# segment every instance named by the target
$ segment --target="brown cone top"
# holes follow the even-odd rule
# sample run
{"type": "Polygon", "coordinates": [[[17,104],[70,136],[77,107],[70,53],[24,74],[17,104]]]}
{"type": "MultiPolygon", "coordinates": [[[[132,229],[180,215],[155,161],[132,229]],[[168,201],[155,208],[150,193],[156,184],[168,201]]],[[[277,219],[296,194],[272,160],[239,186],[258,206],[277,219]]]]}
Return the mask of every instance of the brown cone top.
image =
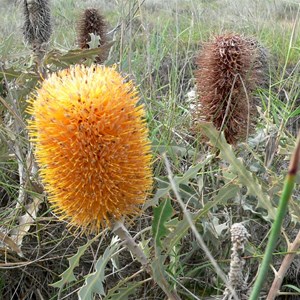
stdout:
{"type": "MultiPolygon", "coordinates": [[[[99,47],[106,43],[106,23],[103,16],[99,12],[97,9],[86,9],[83,13],[79,21],[78,26],[78,44],[81,49],[89,49],[89,43],[91,39],[90,33],[96,35],[100,37],[100,42],[99,47]]],[[[97,63],[102,63],[105,59],[104,57],[98,56],[95,61],[97,63]]]]}
{"type": "Polygon", "coordinates": [[[252,127],[251,121],[255,113],[255,108],[253,104],[253,98],[252,93],[259,82],[261,77],[259,54],[257,43],[252,39],[243,37],[236,34],[227,34],[216,37],[213,41],[206,43],[197,59],[198,69],[195,74],[199,101],[197,105],[196,118],[195,123],[202,121],[213,122],[214,126],[219,130],[223,130],[228,143],[235,144],[240,140],[245,139],[252,127]]]}

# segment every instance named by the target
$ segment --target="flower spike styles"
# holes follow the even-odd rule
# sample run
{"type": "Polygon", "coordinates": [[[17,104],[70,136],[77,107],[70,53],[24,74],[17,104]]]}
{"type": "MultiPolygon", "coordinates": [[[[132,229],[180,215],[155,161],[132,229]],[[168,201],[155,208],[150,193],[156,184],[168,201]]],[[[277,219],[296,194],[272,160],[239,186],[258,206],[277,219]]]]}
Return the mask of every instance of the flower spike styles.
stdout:
{"type": "Polygon", "coordinates": [[[29,113],[34,117],[28,126],[31,139],[34,144],[37,160],[41,169],[40,173],[51,203],[55,211],[61,218],[69,221],[71,226],[79,226],[90,232],[97,232],[104,226],[109,225],[114,220],[118,220],[125,216],[139,213],[139,205],[144,202],[152,186],[152,175],[150,145],[143,107],[137,104],[139,99],[136,90],[131,82],[125,82],[124,78],[113,68],[94,65],[90,67],[76,65],[67,70],[61,71],[45,80],[30,101],[29,113]]]}

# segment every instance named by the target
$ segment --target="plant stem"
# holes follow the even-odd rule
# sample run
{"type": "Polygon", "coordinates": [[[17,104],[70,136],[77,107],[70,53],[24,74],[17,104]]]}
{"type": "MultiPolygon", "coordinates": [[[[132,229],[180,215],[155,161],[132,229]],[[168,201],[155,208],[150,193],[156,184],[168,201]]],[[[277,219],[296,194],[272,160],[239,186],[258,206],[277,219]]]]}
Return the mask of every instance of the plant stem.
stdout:
{"type": "Polygon", "coordinates": [[[112,231],[123,241],[128,249],[136,258],[142,265],[147,271],[148,267],[148,260],[146,256],[142,250],[134,240],[124,225],[122,221],[115,221],[112,231]]]}
{"type": "MultiPolygon", "coordinates": [[[[152,275],[153,271],[147,257],[141,248],[134,240],[124,225],[122,221],[115,221],[112,230],[124,243],[126,246],[136,258],[142,265],[145,270],[153,277],[152,275]]],[[[172,289],[172,288],[167,281],[167,280],[162,279],[160,282],[156,281],[156,282],[166,294],[167,295],[169,300],[181,300],[181,299],[174,289],[172,289]]]]}
{"type": "Polygon", "coordinates": [[[272,257],[275,246],[281,230],[281,226],[287,209],[289,200],[292,194],[295,182],[295,179],[298,168],[300,156],[300,131],[297,140],[295,149],[291,159],[289,168],[288,173],[286,177],[282,194],[280,200],[275,219],[271,229],[271,232],[263,260],[259,272],[258,276],[256,280],[251,294],[249,300],[257,300],[263,285],[266,279],[267,274],[272,257]]]}
{"type": "Polygon", "coordinates": [[[266,300],[271,300],[275,299],[275,297],[279,295],[279,290],[280,288],[285,275],[293,260],[297,253],[296,251],[300,248],[300,231],[299,231],[293,243],[289,246],[288,251],[294,253],[290,253],[286,255],[278,271],[275,275],[275,278],[272,285],[266,300]]]}

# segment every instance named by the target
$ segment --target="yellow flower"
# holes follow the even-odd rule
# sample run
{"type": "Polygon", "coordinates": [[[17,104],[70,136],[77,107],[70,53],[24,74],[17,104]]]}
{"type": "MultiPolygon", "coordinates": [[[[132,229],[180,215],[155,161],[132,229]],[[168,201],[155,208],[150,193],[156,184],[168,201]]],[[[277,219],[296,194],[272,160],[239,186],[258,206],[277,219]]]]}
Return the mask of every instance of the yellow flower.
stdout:
{"type": "Polygon", "coordinates": [[[144,118],[144,111],[142,105],[136,105],[139,99],[136,90],[131,82],[126,83],[123,77],[113,68],[98,66],[85,67],[77,65],[52,75],[42,83],[41,88],[37,90],[37,94],[30,99],[29,113],[33,115],[33,120],[29,122],[29,133],[31,140],[35,145],[36,157],[40,167],[40,174],[46,190],[49,194],[49,200],[61,219],[67,219],[71,226],[80,226],[89,231],[98,232],[102,226],[109,225],[111,220],[117,220],[124,216],[135,214],[140,210],[138,205],[144,202],[152,185],[152,176],[150,146],[148,138],[148,131],[144,118]]]}

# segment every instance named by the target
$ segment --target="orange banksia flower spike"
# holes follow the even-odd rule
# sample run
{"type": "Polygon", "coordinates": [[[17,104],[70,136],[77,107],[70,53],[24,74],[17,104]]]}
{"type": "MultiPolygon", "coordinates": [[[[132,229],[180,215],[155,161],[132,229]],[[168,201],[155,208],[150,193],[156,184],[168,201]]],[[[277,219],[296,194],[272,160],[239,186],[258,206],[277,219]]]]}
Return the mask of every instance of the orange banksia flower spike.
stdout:
{"type": "MultiPolygon", "coordinates": [[[[81,49],[86,49],[90,48],[88,43],[92,40],[90,34],[94,34],[100,38],[98,47],[102,46],[107,42],[106,33],[106,28],[107,26],[104,18],[97,9],[86,9],[83,13],[78,23],[78,44],[81,49]]],[[[99,64],[103,63],[107,55],[103,54],[96,57],[94,62],[99,64]]]]}
{"type": "Polygon", "coordinates": [[[87,67],[76,65],[67,70],[61,71],[45,80],[30,101],[29,113],[34,117],[29,123],[29,133],[32,141],[35,145],[36,158],[39,164],[41,177],[49,196],[49,200],[55,211],[63,219],[67,219],[71,225],[82,227],[88,231],[98,232],[102,226],[108,225],[114,220],[118,220],[125,216],[139,213],[139,205],[144,202],[152,186],[152,174],[150,148],[150,143],[148,137],[148,130],[145,122],[143,106],[137,104],[139,99],[136,90],[131,82],[125,82],[124,78],[113,68],[98,66],[87,67]]]}
{"type": "Polygon", "coordinates": [[[205,44],[197,59],[198,68],[195,74],[198,97],[199,97],[195,114],[195,123],[197,128],[197,122],[202,121],[212,122],[218,130],[223,130],[228,143],[235,144],[239,141],[246,139],[253,126],[253,118],[256,111],[253,96],[253,91],[260,82],[262,78],[262,69],[265,64],[265,57],[262,57],[263,51],[254,39],[248,38],[235,34],[226,34],[217,37],[212,41],[205,44]]]}

